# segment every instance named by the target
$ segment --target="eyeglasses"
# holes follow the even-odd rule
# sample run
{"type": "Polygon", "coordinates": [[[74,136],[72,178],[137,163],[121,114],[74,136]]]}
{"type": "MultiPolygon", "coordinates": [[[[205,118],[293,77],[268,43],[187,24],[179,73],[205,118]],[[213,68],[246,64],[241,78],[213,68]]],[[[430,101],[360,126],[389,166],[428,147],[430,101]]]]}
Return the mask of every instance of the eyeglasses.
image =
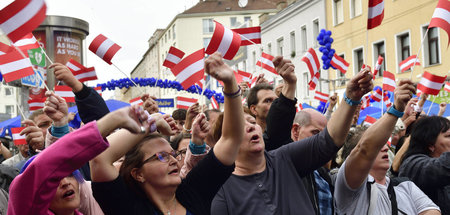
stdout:
{"type": "Polygon", "coordinates": [[[148,162],[158,159],[160,162],[164,162],[165,163],[169,162],[170,158],[170,156],[174,157],[176,160],[181,161],[183,152],[181,151],[176,151],[174,150],[170,152],[164,152],[166,151],[156,153],[156,154],[143,161],[141,166],[148,162]]]}

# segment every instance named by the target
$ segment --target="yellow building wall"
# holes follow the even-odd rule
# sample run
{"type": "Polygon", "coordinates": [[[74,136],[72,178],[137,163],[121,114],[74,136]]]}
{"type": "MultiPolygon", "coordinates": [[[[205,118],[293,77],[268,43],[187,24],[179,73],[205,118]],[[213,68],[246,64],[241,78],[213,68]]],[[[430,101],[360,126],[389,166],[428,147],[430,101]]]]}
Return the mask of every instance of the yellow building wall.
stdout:
{"type": "MultiPolygon", "coordinates": [[[[410,54],[413,55],[417,54],[424,33],[421,28],[427,25],[430,21],[438,0],[384,0],[384,18],[382,24],[368,32],[368,48],[366,44],[366,35],[368,0],[360,0],[362,5],[362,14],[358,16],[351,18],[350,13],[351,8],[350,4],[352,0],[343,0],[343,5],[344,21],[336,26],[333,21],[334,11],[333,0],[326,0],[327,29],[332,31],[332,37],[334,41],[332,45],[337,54],[345,54],[345,59],[350,65],[349,69],[346,74],[346,78],[351,78],[354,74],[355,70],[354,66],[355,62],[353,51],[358,48],[363,47],[364,63],[369,65],[373,68],[378,56],[374,56],[373,43],[384,40],[385,42],[385,54],[386,70],[395,74],[397,80],[411,77],[411,71],[407,71],[403,73],[397,68],[401,60],[397,59],[396,40],[396,35],[409,31],[410,41],[410,54]]],[[[447,44],[449,39],[445,31],[439,29],[440,63],[430,66],[424,67],[424,53],[423,46],[419,56],[422,66],[416,66],[413,73],[413,81],[418,82],[423,71],[428,71],[434,74],[443,75],[448,75],[450,68],[450,52],[447,48],[447,44]]],[[[382,77],[377,77],[374,83],[376,85],[381,85],[382,77]]],[[[330,78],[335,80],[337,72],[330,72],[330,78]]]]}

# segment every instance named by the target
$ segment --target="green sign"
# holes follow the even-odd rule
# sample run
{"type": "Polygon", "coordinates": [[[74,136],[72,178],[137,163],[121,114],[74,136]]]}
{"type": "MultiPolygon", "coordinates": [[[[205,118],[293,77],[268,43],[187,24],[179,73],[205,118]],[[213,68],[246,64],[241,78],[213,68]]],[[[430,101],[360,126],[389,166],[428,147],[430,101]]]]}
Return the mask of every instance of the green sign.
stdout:
{"type": "Polygon", "coordinates": [[[438,95],[436,96],[429,96],[427,100],[431,101],[435,103],[439,104],[443,102],[447,102],[445,103],[450,104],[450,93],[449,93],[442,88],[438,95]]]}
{"type": "Polygon", "coordinates": [[[32,49],[28,50],[29,58],[32,64],[35,65],[42,67],[45,67],[45,57],[42,49],[40,48],[35,48],[37,49],[32,49]]]}

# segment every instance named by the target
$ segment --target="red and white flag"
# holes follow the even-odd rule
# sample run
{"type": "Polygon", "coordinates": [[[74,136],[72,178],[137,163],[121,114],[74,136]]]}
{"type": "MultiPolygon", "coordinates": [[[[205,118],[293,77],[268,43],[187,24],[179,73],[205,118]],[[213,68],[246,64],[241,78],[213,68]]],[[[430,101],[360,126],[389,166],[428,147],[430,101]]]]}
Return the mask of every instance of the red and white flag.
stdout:
{"type": "Polygon", "coordinates": [[[32,33],[30,33],[26,35],[21,39],[12,44],[21,50],[22,50],[25,55],[29,55],[28,54],[27,50],[32,49],[40,48],[40,46],[38,42],[32,33]]]}
{"type": "Polygon", "coordinates": [[[381,89],[377,88],[379,89],[377,89],[372,93],[371,98],[372,99],[377,102],[380,102],[383,97],[382,96],[383,93],[381,89]]]}
{"type": "Polygon", "coordinates": [[[245,81],[249,83],[250,84],[251,82],[252,74],[250,73],[239,70],[238,69],[238,74],[242,76],[242,81],[245,81]]]}
{"type": "Polygon", "coordinates": [[[327,103],[329,95],[330,94],[321,93],[323,92],[316,91],[315,94],[314,99],[316,99],[323,102],[327,103]]]}
{"type": "Polygon", "coordinates": [[[445,81],[447,76],[442,76],[434,75],[426,71],[425,71],[420,81],[417,86],[417,90],[418,89],[422,92],[431,95],[438,95],[440,90],[441,90],[442,86],[445,81]]]}
{"type": "Polygon", "coordinates": [[[180,82],[183,88],[187,89],[194,84],[199,81],[203,79],[204,75],[204,50],[203,48],[199,50],[186,57],[175,66],[171,70],[175,77],[178,82],[180,82]]]}
{"type": "Polygon", "coordinates": [[[387,108],[388,108],[392,106],[392,103],[388,96],[386,95],[384,98],[384,102],[387,108]]]}
{"type": "Polygon", "coordinates": [[[450,92],[450,84],[448,81],[447,83],[446,81],[444,90],[448,92],[450,92]]]}
{"type": "Polygon", "coordinates": [[[247,98],[245,96],[242,100],[242,105],[245,105],[247,101],[247,98]]]}
{"type": "Polygon", "coordinates": [[[164,62],[163,61],[163,66],[164,66],[170,69],[172,68],[180,62],[185,54],[184,52],[178,49],[173,46],[171,46],[164,62]]]}
{"type": "Polygon", "coordinates": [[[3,55],[10,52],[14,51],[14,48],[10,46],[0,42],[0,55],[3,55]]]}
{"type": "Polygon", "coordinates": [[[66,65],[76,78],[81,82],[83,82],[91,80],[97,80],[97,76],[94,67],[87,68],[83,66],[83,65],[72,59],[70,59],[66,64],[66,65]]]}
{"type": "Polygon", "coordinates": [[[368,107],[370,106],[370,99],[369,95],[367,95],[363,97],[362,100],[361,110],[363,110],[368,107]]]}
{"type": "Polygon", "coordinates": [[[0,56],[0,71],[2,74],[6,82],[10,82],[24,77],[29,76],[34,74],[34,71],[30,61],[29,58],[25,58],[17,51],[13,51],[0,56]]]}
{"type": "Polygon", "coordinates": [[[350,64],[347,62],[342,58],[335,53],[330,63],[331,63],[332,67],[333,66],[339,70],[340,70],[344,75],[348,69],[348,68],[350,64]]]}
{"type": "Polygon", "coordinates": [[[256,76],[252,78],[251,84],[250,88],[254,87],[256,84],[256,83],[258,76],[256,76]]]}
{"type": "Polygon", "coordinates": [[[26,136],[24,135],[20,135],[21,131],[25,129],[27,127],[17,127],[15,128],[11,128],[12,135],[13,141],[15,145],[23,145],[27,144],[26,141],[26,136]]]}
{"type": "Polygon", "coordinates": [[[399,64],[401,72],[404,72],[409,69],[414,65],[421,65],[419,60],[416,55],[413,55],[409,57],[403,61],[399,64]]]}
{"type": "Polygon", "coordinates": [[[129,102],[131,106],[136,105],[143,105],[143,99],[142,101],[141,97],[137,97],[135,98],[130,100],[129,102]]]}
{"type": "Polygon", "coordinates": [[[46,99],[47,98],[38,98],[36,99],[32,99],[28,100],[29,108],[30,111],[34,111],[39,109],[44,108],[45,103],[46,99]]]}
{"type": "Polygon", "coordinates": [[[382,56],[378,56],[378,59],[374,67],[373,79],[375,80],[376,76],[380,70],[384,59],[382,56]]]}
{"type": "Polygon", "coordinates": [[[367,29],[372,29],[380,25],[381,25],[382,22],[384,17],[384,1],[382,0],[369,0],[368,15],[367,29]]]}
{"type": "Polygon", "coordinates": [[[450,44],[450,1],[446,0],[439,0],[439,1],[434,12],[428,28],[437,27],[441,28],[445,31],[447,32],[449,39],[448,44],[450,44]]]}
{"type": "Polygon", "coordinates": [[[312,77],[312,78],[308,84],[309,86],[309,90],[315,90],[316,87],[320,77],[320,73],[318,72],[313,76],[312,77]]]}
{"type": "Polygon", "coordinates": [[[72,103],[75,102],[75,96],[72,90],[69,86],[55,86],[54,88],[55,94],[63,98],[67,103],[72,102],[72,103]]]}
{"type": "Polygon", "coordinates": [[[46,16],[46,5],[44,0],[16,0],[4,8],[0,12],[0,29],[14,42],[18,41],[27,34],[31,32],[43,22],[46,16]]]}
{"type": "Polygon", "coordinates": [[[220,52],[224,59],[231,60],[232,60],[238,51],[241,44],[241,38],[239,34],[227,28],[226,28],[221,24],[216,21],[215,22],[216,24],[214,32],[210,42],[206,50],[206,54],[210,55],[217,51],[220,52]]]}
{"type": "Polygon", "coordinates": [[[233,29],[231,30],[241,35],[241,46],[245,46],[255,44],[261,44],[261,27],[259,26],[255,27],[251,27],[245,28],[233,29]]]}
{"type": "Polygon", "coordinates": [[[94,89],[101,97],[102,95],[102,89],[99,85],[98,87],[95,87],[94,89]]]}
{"type": "Polygon", "coordinates": [[[303,108],[303,107],[301,103],[298,103],[296,110],[296,112],[298,112],[304,109],[303,108]]]}
{"type": "Polygon", "coordinates": [[[273,61],[274,57],[271,55],[267,54],[263,52],[261,58],[259,60],[256,65],[261,67],[277,75],[279,75],[278,74],[275,69],[275,67],[272,61],[273,61]]]}
{"type": "Polygon", "coordinates": [[[211,100],[211,105],[213,109],[221,109],[219,107],[219,103],[217,101],[214,96],[212,96],[210,102],[211,100]]]}
{"type": "Polygon", "coordinates": [[[383,76],[383,83],[382,87],[384,91],[389,91],[394,92],[394,91],[396,87],[395,76],[394,74],[387,71],[384,71],[383,76]]]}
{"type": "Polygon", "coordinates": [[[182,97],[178,96],[177,99],[177,104],[176,108],[179,109],[187,109],[191,106],[197,102],[197,99],[191,98],[182,97]]]}
{"type": "Polygon", "coordinates": [[[368,115],[367,115],[363,123],[363,125],[370,126],[374,124],[377,120],[377,119],[368,115]]]}
{"type": "Polygon", "coordinates": [[[89,46],[89,50],[91,51],[101,58],[106,62],[109,64],[112,64],[111,60],[117,52],[118,50],[122,48],[117,44],[103,35],[101,34],[100,34],[93,40],[89,46]]]}
{"type": "Polygon", "coordinates": [[[301,60],[306,63],[310,73],[312,79],[314,77],[316,73],[319,73],[320,67],[320,63],[316,53],[314,49],[312,48],[311,48],[305,53],[304,57],[301,60]]]}

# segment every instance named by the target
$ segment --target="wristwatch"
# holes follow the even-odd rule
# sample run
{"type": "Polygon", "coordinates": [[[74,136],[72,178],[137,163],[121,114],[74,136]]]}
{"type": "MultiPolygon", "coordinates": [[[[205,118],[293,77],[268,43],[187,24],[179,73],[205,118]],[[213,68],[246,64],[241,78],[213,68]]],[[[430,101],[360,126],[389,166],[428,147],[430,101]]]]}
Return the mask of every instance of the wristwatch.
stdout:
{"type": "Polygon", "coordinates": [[[399,111],[396,109],[395,109],[394,105],[390,107],[387,112],[388,113],[399,118],[401,118],[404,114],[404,112],[399,111]]]}

